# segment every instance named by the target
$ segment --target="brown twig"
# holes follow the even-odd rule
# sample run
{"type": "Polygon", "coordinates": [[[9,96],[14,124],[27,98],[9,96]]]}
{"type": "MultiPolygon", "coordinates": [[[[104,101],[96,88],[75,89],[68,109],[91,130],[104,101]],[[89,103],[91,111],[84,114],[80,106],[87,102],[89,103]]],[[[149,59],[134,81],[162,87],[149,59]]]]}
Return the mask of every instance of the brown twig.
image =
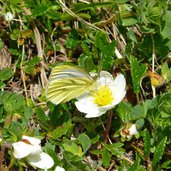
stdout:
{"type": "MultiPolygon", "coordinates": [[[[48,80],[46,76],[45,69],[45,65],[43,57],[43,52],[41,40],[41,35],[37,27],[36,26],[35,21],[34,23],[34,19],[33,21],[32,19],[30,23],[33,29],[34,35],[35,35],[36,45],[38,53],[38,57],[41,59],[41,66],[42,64],[41,71],[41,75],[40,73],[41,78],[42,86],[45,88],[48,82],[48,80]]],[[[31,13],[30,9],[29,9],[25,7],[23,7],[23,9],[26,15],[31,15],[31,13]]]]}
{"type": "Polygon", "coordinates": [[[1,148],[0,155],[0,171],[3,171],[3,161],[5,150],[6,149],[5,145],[1,148]]]}
{"type": "Polygon", "coordinates": [[[108,138],[108,134],[110,129],[112,118],[112,110],[111,110],[107,113],[109,113],[108,118],[106,129],[104,133],[104,143],[107,143],[108,138]]]}

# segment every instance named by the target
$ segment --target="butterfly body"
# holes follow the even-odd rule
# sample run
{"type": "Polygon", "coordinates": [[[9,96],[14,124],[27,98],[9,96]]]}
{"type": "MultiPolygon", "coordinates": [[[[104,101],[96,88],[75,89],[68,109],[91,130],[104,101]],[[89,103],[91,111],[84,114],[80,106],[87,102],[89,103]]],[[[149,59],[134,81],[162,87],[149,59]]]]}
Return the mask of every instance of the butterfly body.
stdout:
{"type": "Polygon", "coordinates": [[[80,68],[68,65],[61,65],[53,68],[51,74],[49,81],[48,87],[46,92],[46,96],[52,103],[57,104],[64,102],[66,102],[70,100],[78,97],[83,94],[92,89],[95,84],[95,83],[94,79],[85,72],[82,70],[80,68]]]}

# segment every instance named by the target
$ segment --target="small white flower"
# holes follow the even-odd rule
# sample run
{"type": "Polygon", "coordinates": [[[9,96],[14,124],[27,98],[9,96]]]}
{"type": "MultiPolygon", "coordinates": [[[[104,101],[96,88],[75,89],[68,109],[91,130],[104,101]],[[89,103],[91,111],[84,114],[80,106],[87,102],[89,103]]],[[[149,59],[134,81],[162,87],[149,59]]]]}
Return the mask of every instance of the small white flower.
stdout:
{"type": "Polygon", "coordinates": [[[14,18],[13,14],[11,12],[7,12],[4,17],[6,21],[12,21],[14,18]]]}
{"type": "Polygon", "coordinates": [[[128,123],[126,127],[122,129],[121,134],[122,137],[127,137],[128,139],[132,137],[134,135],[138,134],[138,132],[135,124],[129,123],[128,123]]]}
{"type": "Polygon", "coordinates": [[[55,171],[65,171],[65,169],[59,166],[58,165],[55,169],[55,171]]]}
{"type": "Polygon", "coordinates": [[[26,158],[30,164],[37,167],[41,169],[47,169],[51,168],[54,164],[54,162],[52,158],[47,154],[43,152],[42,151],[40,144],[42,142],[38,139],[33,137],[26,136],[22,136],[22,138],[21,140],[17,142],[12,144],[14,150],[13,154],[15,158],[19,159],[26,158]]]}
{"type": "Polygon", "coordinates": [[[133,125],[128,129],[129,131],[129,135],[132,136],[138,133],[137,129],[135,124],[131,124],[133,125]]]}
{"type": "Polygon", "coordinates": [[[96,89],[89,93],[86,93],[79,97],[77,102],[75,102],[75,104],[77,108],[80,112],[84,113],[87,115],[84,117],[89,118],[98,117],[105,113],[107,111],[113,108],[122,101],[126,93],[126,89],[125,91],[126,85],[126,81],[123,75],[121,74],[120,74],[114,79],[112,75],[108,72],[104,71],[102,71],[101,70],[99,79],[97,81],[96,89]]]}

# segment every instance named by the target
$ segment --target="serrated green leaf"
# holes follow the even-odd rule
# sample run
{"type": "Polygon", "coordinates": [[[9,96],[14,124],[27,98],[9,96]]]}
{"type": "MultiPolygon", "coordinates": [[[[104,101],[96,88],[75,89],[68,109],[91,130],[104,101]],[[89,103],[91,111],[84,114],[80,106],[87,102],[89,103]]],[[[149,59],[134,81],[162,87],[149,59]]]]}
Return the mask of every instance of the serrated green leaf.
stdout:
{"type": "Polygon", "coordinates": [[[171,93],[165,93],[167,94],[163,94],[160,98],[158,102],[158,109],[162,117],[162,118],[166,118],[171,116],[171,93]]]}
{"type": "Polygon", "coordinates": [[[81,144],[83,148],[83,152],[86,153],[87,151],[91,146],[91,141],[89,137],[84,133],[83,133],[79,135],[78,138],[78,139],[81,144]]]}
{"type": "Polygon", "coordinates": [[[132,56],[131,56],[130,60],[131,68],[131,74],[132,78],[133,86],[134,93],[139,93],[140,91],[140,82],[143,77],[145,74],[147,69],[147,65],[145,64],[140,64],[136,58],[132,56]]]}
{"type": "Polygon", "coordinates": [[[47,123],[48,119],[48,118],[45,114],[44,110],[42,108],[38,107],[35,109],[35,112],[38,117],[42,123],[47,123]]]}
{"type": "Polygon", "coordinates": [[[78,46],[79,42],[78,33],[76,30],[72,30],[68,35],[67,39],[66,40],[66,47],[69,49],[74,49],[78,46]]]}
{"type": "Polygon", "coordinates": [[[0,81],[2,81],[9,80],[13,75],[13,73],[12,68],[6,68],[0,71],[0,81]]]}
{"type": "Polygon", "coordinates": [[[118,171],[128,171],[130,167],[131,167],[129,162],[125,160],[124,159],[118,169],[118,171]]]}
{"type": "Polygon", "coordinates": [[[104,148],[103,150],[102,148],[102,153],[101,153],[102,155],[102,159],[103,165],[107,167],[108,166],[109,166],[111,158],[111,154],[108,150],[104,148]]]}
{"type": "Polygon", "coordinates": [[[140,162],[141,160],[139,156],[137,154],[136,156],[136,160],[135,160],[133,165],[130,167],[128,171],[138,171],[140,166],[140,162]]]}
{"type": "Polygon", "coordinates": [[[132,112],[133,108],[131,104],[129,103],[125,103],[123,102],[119,104],[117,108],[117,113],[118,111],[119,116],[123,122],[128,122],[130,119],[130,113],[132,112]]]}
{"type": "Polygon", "coordinates": [[[52,19],[60,19],[61,13],[56,11],[50,10],[49,9],[46,13],[47,16],[52,19]]]}
{"type": "Polygon", "coordinates": [[[125,152],[126,151],[122,148],[123,144],[121,143],[112,143],[114,144],[106,145],[105,143],[104,147],[110,151],[113,155],[118,156],[122,156],[125,152]]]}
{"type": "Polygon", "coordinates": [[[161,160],[164,153],[165,148],[166,144],[167,137],[166,137],[160,141],[156,147],[153,158],[152,162],[152,166],[155,167],[160,160],[161,160]]]}
{"type": "Polygon", "coordinates": [[[105,34],[102,32],[97,32],[95,38],[95,44],[96,48],[100,50],[100,53],[99,54],[101,58],[100,59],[100,64],[102,69],[106,70],[110,70],[114,63],[114,59],[115,53],[116,42],[114,41],[113,41],[110,43],[107,42],[107,39],[106,34],[105,34]]]}
{"type": "Polygon", "coordinates": [[[40,6],[36,6],[34,9],[30,10],[32,11],[32,16],[37,17],[35,16],[40,16],[45,13],[46,13],[47,9],[48,11],[48,6],[46,5],[38,5],[40,6]]]}
{"type": "Polygon", "coordinates": [[[4,104],[3,105],[7,102],[6,101],[10,95],[10,93],[5,91],[1,91],[0,94],[0,104],[4,104]]]}
{"type": "Polygon", "coordinates": [[[81,54],[78,59],[78,63],[81,68],[85,68],[86,71],[89,72],[96,68],[96,67],[93,61],[92,56],[88,56],[84,54],[81,54]]]}
{"type": "Polygon", "coordinates": [[[149,131],[146,129],[145,131],[144,129],[143,135],[144,149],[144,157],[146,157],[150,154],[150,150],[151,146],[150,139],[151,138],[150,135],[149,131]]]}
{"type": "Polygon", "coordinates": [[[163,163],[159,169],[163,168],[164,169],[171,169],[171,160],[168,160],[164,162],[163,163]]]}
{"type": "Polygon", "coordinates": [[[4,104],[4,109],[10,113],[10,114],[14,114],[16,112],[23,112],[23,108],[25,105],[24,97],[15,93],[14,93],[10,95],[6,100],[4,104]]]}
{"type": "Polygon", "coordinates": [[[49,136],[53,138],[53,139],[57,139],[66,134],[67,134],[68,131],[72,130],[73,126],[71,123],[67,123],[67,122],[62,125],[63,126],[58,127],[51,132],[50,131],[49,136]]]}

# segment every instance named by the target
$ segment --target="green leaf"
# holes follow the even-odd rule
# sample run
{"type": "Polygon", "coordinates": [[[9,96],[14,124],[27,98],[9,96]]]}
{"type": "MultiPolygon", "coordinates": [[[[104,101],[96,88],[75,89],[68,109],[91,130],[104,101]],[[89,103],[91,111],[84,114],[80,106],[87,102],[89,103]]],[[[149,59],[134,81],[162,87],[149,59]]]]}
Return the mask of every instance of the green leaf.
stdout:
{"type": "Polygon", "coordinates": [[[101,58],[100,59],[100,65],[101,65],[100,67],[105,70],[110,70],[114,63],[114,59],[115,53],[116,42],[114,41],[113,41],[110,43],[107,42],[107,38],[105,33],[101,32],[97,32],[95,38],[95,46],[100,50],[99,54],[101,58]]]}
{"type": "Polygon", "coordinates": [[[63,136],[64,135],[65,135],[70,131],[73,129],[73,125],[70,123],[65,122],[63,125],[58,127],[51,132],[50,131],[49,136],[53,138],[53,139],[57,139],[63,136]]]}
{"type": "Polygon", "coordinates": [[[18,29],[14,29],[11,35],[10,34],[10,38],[13,40],[17,40],[20,36],[21,38],[21,31],[18,29]]]}
{"type": "Polygon", "coordinates": [[[103,150],[102,148],[102,159],[103,165],[107,167],[108,166],[109,166],[111,158],[111,154],[108,150],[104,148],[103,150]]]}
{"type": "Polygon", "coordinates": [[[133,30],[128,30],[127,35],[129,39],[136,43],[137,43],[137,39],[133,30]]]}
{"type": "Polygon", "coordinates": [[[139,64],[138,60],[134,57],[132,55],[130,59],[131,69],[131,74],[132,78],[133,86],[134,93],[139,93],[140,91],[140,82],[144,75],[145,75],[147,68],[147,64],[139,64]]]}
{"type": "Polygon", "coordinates": [[[55,145],[50,144],[52,143],[47,142],[43,148],[43,152],[44,151],[50,155],[53,159],[55,163],[55,164],[59,165],[63,162],[62,161],[58,156],[57,154],[56,156],[55,145]]]}
{"type": "Polygon", "coordinates": [[[33,113],[32,108],[28,106],[25,106],[24,109],[24,116],[28,121],[30,119],[33,113]]]}
{"type": "Polygon", "coordinates": [[[35,112],[38,117],[42,123],[47,123],[48,119],[48,118],[45,114],[44,110],[42,108],[38,107],[35,109],[35,112]]]}
{"type": "Polygon", "coordinates": [[[139,130],[142,129],[143,125],[144,127],[145,120],[143,119],[139,119],[134,123],[136,124],[136,128],[139,130]]]}
{"type": "Polygon", "coordinates": [[[14,93],[10,95],[6,100],[4,104],[4,109],[9,112],[11,113],[9,114],[14,114],[16,112],[21,112],[19,113],[23,112],[23,108],[25,105],[24,97],[15,93],[14,93]]]}
{"type": "Polygon", "coordinates": [[[154,168],[161,159],[164,153],[165,148],[166,144],[167,137],[166,137],[160,141],[157,146],[155,150],[152,162],[152,165],[154,168]]]}
{"type": "Polygon", "coordinates": [[[162,67],[161,70],[161,74],[163,78],[164,78],[166,82],[169,82],[171,79],[171,69],[169,68],[167,63],[165,62],[162,67]]]}
{"type": "Polygon", "coordinates": [[[129,169],[128,171],[138,171],[140,166],[140,162],[141,160],[139,156],[137,155],[136,154],[136,159],[134,163],[129,169]]]}
{"type": "Polygon", "coordinates": [[[0,81],[0,88],[3,88],[7,85],[5,83],[0,81]]]}
{"type": "Polygon", "coordinates": [[[85,68],[86,71],[89,72],[96,68],[96,67],[93,61],[92,56],[88,56],[84,54],[81,54],[79,58],[78,59],[78,63],[80,67],[81,68],[85,68]]]}
{"type": "Polygon", "coordinates": [[[131,104],[129,103],[127,103],[123,102],[119,104],[117,108],[117,113],[118,111],[119,116],[123,122],[128,122],[130,119],[130,113],[132,112],[133,108],[131,104]]]}
{"type": "Polygon", "coordinates": [[[1,91],[0,94],[0,104],[4,104],[3,105],[7,102],[6,101],[10,95],[11,94],[5,91],[1,91]]]}
{"type": "Polygon", "coordinates": [[[9,80],[13,75],[13,73],[12,68],[6,68],[0,71],[0,81],[2,81],[9,80]]]}
{"type": "Polygon", "coordinates": [[[97,8],[98,6],[98,8],[102,7],[102,8],[106,7],[110,7],[114,4],[116,4],[116,2],[96,2],[88,4],[82,3],[74,3],[73,8],[74,6],[74,11],[77,12],[90,9],[93,8],[97,8]]]}
{"type": "Polygon", "coordinates": [[[130,167],[130,163],[125,160],[124,159],[119,167],[118,171],[128,171],[131,166],[130,167]]]}
{"type": "Polygon", "coordinates": [[[160,168],[159,167],[160,170],[158,171],[161,171],[161,168],[166,169],[171,169],[171,160],[166,160],[168,161],[163,162],[160,168]]]}
{"type": "Polygon", "coordinates": [[[158,109],[160,113],[162,118],[166,118],[171,116],[171,93],[165,93],[167,94],[163,94],[160,98],[158,102],[158,109]]]}
{"type": "Polygon", "coordinates": [[[67,39],[66,40],[66,47],[69,49],[74,49],[72,50],[76,49],[77,45],[78,47],[79,41],[78,32],[77,31],[73,29],[68,35],[67,39]]]}
{"type": "Polygon", "coordinates": [[[48,6],[46,5],[38,5],[40,6],[35,6],[35,8],[31,10],[32,12],[32,16],[36,17],[37,16],[41,16],[42,14],[46,13],[47,9],[48,11],[48,6]]]}
{"type": "Polygon", "coordinates": [[[149,131],[146,129],[145,131],[144,129],[143,135],[144,149],[144,157],[147,157],[150,153],[151,144],[150,139],[151,138],[150,135],[149,131]]]}
{"type": "Polygon", "coordinates": [[[70,143],[66,143],[62,144],[63,147],[65,151],[72,153],[74,155],[81,156],[79,157],[83,156],[83,153],[81,147],[72,142],[70,143]]]}
{"type": "Polygon", "coordinates": [[[138,23],[138,20],[134,18],[125,18],[127,19],[122,19],[122,25],[125,26],[130,26],[134,25],[138,23]]]}
{"type": "Polygon", "coordinates": [[[78,139],[81,144],[83,148],[84,153],[88,152],[87,151],[91,146],[91,141],[89,137],[84,133],[83,133],[79,135],[78,138],[78,139]]]}
{"type": "Polygon", "coordinates": [[[130,115],[130,120],[136,120],[141,118],[145,118],[146,114],[145,110],[144,110],[143,106],[138,104],[139,105],[136,105],[133,109],[133,110],[130,115]]]}
{"type": "Polygon", "coordinates": [[[112,143],[114,144],[106,145],[105,143],[104,147],[110,151],[113,155],[118,156],[122,156],[125,152],[126,151],[122,148],[123,144],[121,143],[112,143]]]}
{"type": "Polygon", "coordinates": [[[164,28],[163,29],[161,33],[161,34],[163,37],[164,38],[171,39],[171,34],[170,30],[171,26],[171,11],[167,11],[167,12],[163,18],[163,19],[165,22],[164,28]]]}

